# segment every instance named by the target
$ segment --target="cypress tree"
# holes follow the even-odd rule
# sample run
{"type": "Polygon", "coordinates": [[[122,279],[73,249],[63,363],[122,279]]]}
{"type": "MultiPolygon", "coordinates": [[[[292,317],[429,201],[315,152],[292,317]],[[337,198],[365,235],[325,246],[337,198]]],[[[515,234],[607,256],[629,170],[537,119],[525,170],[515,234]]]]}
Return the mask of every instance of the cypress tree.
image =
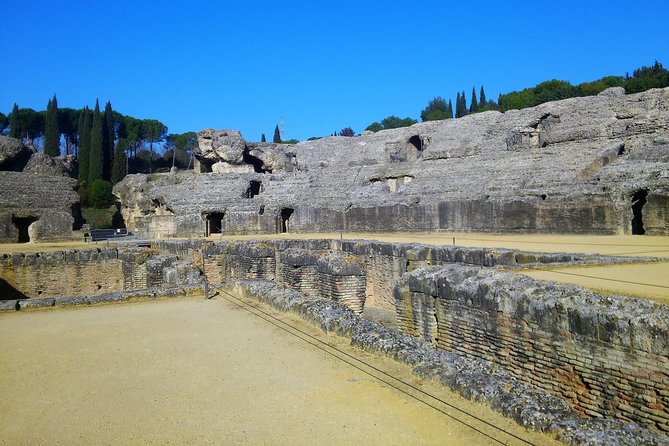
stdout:
{"type": "Polygon", "coordinates": [[[9,137],[20,139],[21,137],[21,131],[19,121],[19,111],[18,104],[14,103],[10,119],[10,126],[9,137]]]}
{"type": "Polygon", "coordinates": [[[273,143],[280,143],[282,142],[278,125],[275,127],[273,139],[273,143]]]}
{"type": "Polygon", "coordinates": [[[456,118],[460,118],[461,116],[461,103],[460,94],[458,91],[456,98],[455,116],[456,118]]]}
{"type": "Polygon", "coordinates": [[[88,183],[91,184],[96,180],[103,179],[104,169],[103,127],[103,118],[100,112],[98,101],[96,99],[96,105],[93,113],[93,117],[90,141],[90,147],[88,177],[88,183]]]}
{"type": "Polygon", "coordinates": [[[467,105],[465,92],[463,91],[461,94],[461,96],[463,115],[464,116],[468,114],[468,109],[467,105]]]}
{"type": "Polygon", "coordinates": [[[481,85],[479,97],[479,109],[487,106],[487,102],[485,94],[483,85],[481,85]]]}
{"type": "Polygon", "coordinates": [[[470,113],[474,113],[478,112],[479,108],[475,90],[475,87],[472,87],[472,91],[471,102],[469,111],[470,113]]]}
{"type": "Polygon", "coordinates": [[[111,175],[111,179],[112,185],[114,185],[121,181],[127,174],[127,165],[125,152],[124,148],[125,144],[124,140],[120,138],[117,143],[114,155],[111,175]]]}
{"type": "Polygon", "coordinates": [[[452,119],[454,116],[452,102],[449,98],[449,100],[446,111],[447,113],[447,118],[448,118],[452,119]]]}
{"type": "Polygon", "coordinates": [[[90,152],[91,125],[90,112],[87,106],[82,109],[80,120],[80,125],[78,129],[79,137],[78,159],[79,163],[79,179],[82,184],[86,184],[88,180],[90,152]]]}
{"type": "Polygon", "coordinates": [[[261,142],[266,142],[266,137],[264,133],[262,133],[261,136],[261,142]]]}
{"type": "Polygon", "coordinates": [[[54,95],[52,100],[49,100],[45,116],[44,139],[44,153],[53,157],[60,155],[60,134],[58,126],[58,110],[56,96],[54,95]]]}
{"type": "Polygon", "coordinates": [[[115,138],[113,117],[111,104],[108,100],[105,107],[103,122],[103,179],[107,181],[111,180],[112,163],[114,152],[114,140],[115,138]]]}

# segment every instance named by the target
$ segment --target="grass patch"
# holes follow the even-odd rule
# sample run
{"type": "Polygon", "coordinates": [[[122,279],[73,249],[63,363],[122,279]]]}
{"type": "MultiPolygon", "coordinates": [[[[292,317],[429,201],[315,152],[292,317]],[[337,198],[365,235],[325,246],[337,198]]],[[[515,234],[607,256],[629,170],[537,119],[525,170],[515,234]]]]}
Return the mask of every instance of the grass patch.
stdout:
{"type": "Polygon", "coordinates": [[[90,226],[91,229],[109,229],[113,228],[112,218],[116,211],[115,205],[108,208],[101,209],[93,208],[82,208],[82,215],[85,220],[90,226]]]}

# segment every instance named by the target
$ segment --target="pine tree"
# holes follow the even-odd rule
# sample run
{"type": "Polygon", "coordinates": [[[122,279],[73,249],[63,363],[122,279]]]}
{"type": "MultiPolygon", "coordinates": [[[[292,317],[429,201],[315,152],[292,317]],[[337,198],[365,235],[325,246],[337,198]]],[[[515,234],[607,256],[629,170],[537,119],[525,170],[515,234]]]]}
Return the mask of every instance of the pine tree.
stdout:
{"type": "Polygon", "coordinates": [[[127,174],[127,163],[124,146],[125,146],[125,142],[123,139],[119,139],[117,143],[114,155],[111,175],[111,179],[112,185],[114,185],[121,181],[127,174]]]}
{"type": "Polygon", "coordinates": [[[93,117],[90,141],[90,148],[88,176],[88,183],[91,184],[96,180],[103,179],[104,169],[103,127],[103,118],[100,112],[98,101],[96,99],[96,105],[93,113],[93,117]]]}
{"type": "Polygon", "coordinates": [[[105,107],[103,122],[103,179],[107,181],[111,180],[112,163],[114,152],[114,138],[115,140],[114,123],[111,104],[108,100],[105,107]]]}
{"type": "Polygon", "coordinates": [[[45,116],[44,135],[44,153],[53,157],[60,155],[60,134],[58,126],[58,110],[56,97],[54,94],[53,99],[49,100],[45,116]]]}
{"type": "Polygon", "coordinates": [[[448,118],[452,119],[454,116],[452,102],[449,98],[449,100],[447,108],[447,118],[448,118]]]}
{"type": "Polygon", "coordinates": [[[88,180],[90,152],[91,126],[91,122],[90,111],[87,106],[82,109],[80,120],[80,125],[78,129],[79,137],[78,159],[79,163],[79,179],[81,184],[87,184],[88,180]]]}
{"type": "Polygon", "coordinates": [[[273,139],[273,143],[281,143],[281,137],[278,125],[275,127],[273,139]]]}
{"type": "Polygon", "coordinates": [[[261,142],[266,142],[266,137],[264,133],[262,133],[261,136],[261,142]]]}
{"type": "Polygon", "coordinates": [[[475,87],[472,87],[472,91],[471,102],[469,111],[470,113],[474,113],[478,112],[479,108],[475,90],[475,87]]]}
{"type": "Polygon", "coordinates": [[[18,104],[14,103],[10,119],[10,126],[9,137],[20,139],[21,137],[21,131],[19,121],[19,111],[18,104]]]}
{"type": "Polygon", "coordinates": [[[483,85],[481,85],[479,97],[479,109],[483,108],[487,106],[487,102],[485,94],[483,85]]]}

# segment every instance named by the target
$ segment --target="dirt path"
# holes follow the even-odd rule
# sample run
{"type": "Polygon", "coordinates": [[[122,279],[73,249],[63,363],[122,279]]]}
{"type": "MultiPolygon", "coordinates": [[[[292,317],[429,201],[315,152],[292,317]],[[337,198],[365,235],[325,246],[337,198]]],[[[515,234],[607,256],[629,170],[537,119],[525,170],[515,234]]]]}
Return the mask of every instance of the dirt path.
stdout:
{"type": "MultiPolygon", "coordinates": [[[[494,444],[498,443],[420,403],[231,304],[217,298],[212,300],[190,299],[112,305],[74,309],[0,315],[0,375],[0,445],[35,444],[91,445],[96,444],[385,444],[494,444]]],[[[424,388],[537,444],[555,444],[549,437],[527,432],[481,405],[473,404],[429,383],[423,383],[424,388]]],[[[404,379],[420,384],[403,365],[349,347],[343,340],[322,333],[293,316],[274,312],[277,316],[404,379]]],[[[518,445],[516,440],[478,424],[494,438],[518,445]]]]}
{"type": "MultiPolygon", "coordinates": [[[[439,245],[451,245],[488,248],[503,248],[516,249],[534,252],[585,253],[620,256],[655,257],[669,257],[669,237],[657,236],[647,236],[613,235],[609,236],[587,235],[539,234],[501,234],[479,233],[333,233],[311,234],[287,234],[240,236],[224,236],[228,240],[279,239],[289,238],[300,239],[333,238],[375,240],[390,242],[414,242],[439,245]]],[[[221,240],[221,236],[211,236],[211,240],[221,240]]]]}
{"type": "Polygon", "coordinates": [[[659,262],[657,263],[648,263],[579,267],[551,268],[519,271],[523,274],[537,279],[576,284],[606,294],[614,294],[618,293],[654,299],[669,305],[669,262],[659,262]]]}

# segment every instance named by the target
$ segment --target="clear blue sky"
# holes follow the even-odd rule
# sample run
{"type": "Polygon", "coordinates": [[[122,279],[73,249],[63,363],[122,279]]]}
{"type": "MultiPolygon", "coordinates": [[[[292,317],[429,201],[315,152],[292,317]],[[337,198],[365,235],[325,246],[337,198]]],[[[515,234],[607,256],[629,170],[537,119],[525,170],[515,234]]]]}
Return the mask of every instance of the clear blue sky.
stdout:
{"type": "Polygon", "coordinates": [[[428,1],[342,1],[330,2],[266,1],[104,1],[1,1],[0,112],[9,113],[14,103],[42,111],[55,92],[60,107],[78,108],[109,100],[116,111],[140,118],[155,118],[165,123],[173,134],[210,127],[240,129],[247,140],[258,141],[262,132],[271,140],[275,124],[284,117],[285,139],[328,135],[349,125],[358,133],[371,123],[392,114],[419,119],[420,112],[435,95],[453,99],[457,91],[466,90],[468,101],[473,86],[484,85],[488,97],[496,99],[499,93],[524,88],[552,78],[578,83],[609,75],[623,75],[637,67],[659,61],[669,66],[669,0],[623,1],[496,2],[428,1]]]}

